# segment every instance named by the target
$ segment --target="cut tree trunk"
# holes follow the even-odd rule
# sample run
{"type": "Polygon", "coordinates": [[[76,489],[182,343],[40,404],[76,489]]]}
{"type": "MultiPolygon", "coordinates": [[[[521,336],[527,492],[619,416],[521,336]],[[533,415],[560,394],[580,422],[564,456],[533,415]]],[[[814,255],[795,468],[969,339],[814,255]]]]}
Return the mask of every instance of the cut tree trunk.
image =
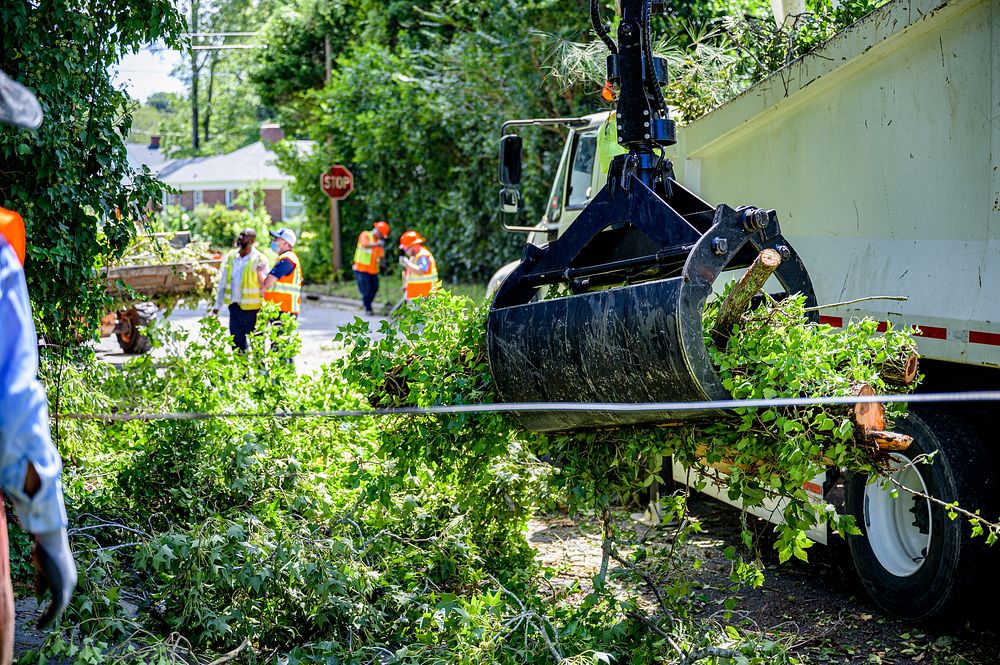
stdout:
{"type": "Polygon", "coordinates": [[[901,386],[909,386],[915,381],[919,370],[919,358],[917,354],[909,354],[903,357],[890,358],[880,365],[878,369],[879,375],[887,384],[901,386]]]}
{"type": "MultiPolygon", "coordinates": [[[[856,427],[856,438],[859,443],[876,447],[880,450],[887,451],[895,451],[906,450],[912,442],[912,437],[908,435],[885,431],[885,409],[881,403],[858,403],[853,406],[853,417],[856,427]]],[[[852,393],[857,396],[871,396],[875,394],[871,385],[866,383],[859,383],[852,387],[852,393]]]]}
{"type": "MultiPolygon", "coordinates": [[[[871,402],[873,403],[858,403],[853,405],[853,419],[860,433],[866,437],[869,432],[885,430],[885,409],[881,403],[871,402]]],[[[871,385],[866,383],[860,383],[852,386],[852,394],[856,396],[874,396],[875,392],[871,385]]]]}
{"type": "Polygon", "coordinates": [[[912,443],[913,437],[908,435],[893,432],[877,431],[868,432],[868,439],[876,445],[880,450],[887,451],[900,451],[908,449],[912,443]]]}
{"type": "Polygon", "coordinates": [[[731,335],[733,327],[739,320],[748,307],[751,300],[763,286],[768,278],[781,263],[781,255],[774,249],[763,249],[743,275],[730,291],[720,306],[719,313],[712,331],[712,338],[715,345],[719,348],[725,348],[731,335]]]}

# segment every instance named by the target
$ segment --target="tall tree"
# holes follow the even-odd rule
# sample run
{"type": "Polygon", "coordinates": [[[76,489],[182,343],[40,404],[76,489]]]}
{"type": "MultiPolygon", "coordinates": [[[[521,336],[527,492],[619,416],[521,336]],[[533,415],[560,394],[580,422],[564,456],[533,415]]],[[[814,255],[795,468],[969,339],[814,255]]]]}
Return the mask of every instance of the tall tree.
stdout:
{"type": "MultiPolygon", "coordinates": [[[[188,81],[191,142],[184,154],[200,154],[211,151],[209,144],[214,135],[213,123],[219,118],[212,108],[217,98],[219,77],[240,76],[246,57],[228,47],[241,45],[227,38],[224,33],[255,32],[263,20],[261,15],[262,5],[254,0],[187,0],[186,9],[190,39],[185,48],[185,59],[176,72],[188,81]]],[[[254,100],[249,98],[250,109],[256,111],[254,100]]]]}
{"type": "MultiPolygon", "coordinates": [[[[349,163],[359,185],[342,207],[345,240],[341,244],[351,251],[357,232],[378,218],[419,230],[432,242],[444,276],[461,280],[483,279],[516,253],[520,238],[502,232],[496,219],[495,150],[497,130],[505,118],[561,115],[598,110],[598,97],[578,88],[566,89],[545,70],[553,34],[579,38],[587,33],[589,17],[587,2],[539,0],[517,3],[517,12],[503,2],[476,0],[459,3],[443,0],[422,3],[363,0],[331,4],[309,0],[297,0],[279,8],[263,31],[268,45],[252,75],[262,99],[278,108],[284,123],[320,142],[334,136],[331,146],[306,157],[285,154],[283,166],[296,174],[299,193],[305,197],[310,229],[328,244],[327,201],[315,186],[316,177],[333,162],[349,163]],[[327,31],[338,55],[330,84],[323,86],[322,43],[327,31]]],[[[525,194],[539,210],[558,158],[563,136],[553,131],[528,134],[525,194]]],[[[325,267],[328,245],[320,247],[308,269],[313,276],[325,267]]]]}
{"type": "MultiPolygon", "coordinates": [[[[202,56],[192,45],[189,51],[191,74],[191,107],[192,151],[198,151],[200,147],[199,130],[199,87],[202,56]]],[[[199,19],[201,0],[190,0],[190,31],[194,36],[199,32],[200,26],[199,19]]]]}
{"type": "Polygon", "coordinates": [[[131,126],[131,105],[126,94],[113,85],[108,70],[126,53],[136,51],[144,44],[162,40],[175,45],[184,25],[171,0],[10,0],[0,4],[1,69],[36,92],[46,116],[40,129],[35,132],[0,126],[0,205],[21,212],[28,230],[27,280],[41,331],[57,339],[73,339],[94,329],[105,301],[105,288],[93,269],[102,261],[123,251],[136,230],[136,221],[150,198],[158,199],[163,188],[148,172],[134,173],[128,168],[124,140],[131,126]]]}

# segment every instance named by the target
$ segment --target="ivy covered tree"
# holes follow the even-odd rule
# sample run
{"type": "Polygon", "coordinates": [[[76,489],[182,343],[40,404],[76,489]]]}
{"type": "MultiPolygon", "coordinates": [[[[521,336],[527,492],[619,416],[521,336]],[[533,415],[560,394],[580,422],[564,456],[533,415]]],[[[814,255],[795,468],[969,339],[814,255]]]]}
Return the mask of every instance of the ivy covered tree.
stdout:
{"type": "Polygon", "coordinates": [[[4,46],[0,59],[0,68],[36,93],[46,117],[37,132],[0,126],[0,205],[20,212],[25,219],[28,240],[27,279],[40,332],[57,341],[85,338],[95,327],[106,296],[96,269],[102,261],[125,250],[147,201],[159,199],[162,187],[148,172],[134,173],[128,167],[124,142],[132,124],[127,95],[113,84],[108,70],[126,53],[136,51],[145,43],[161,40],[173,45],[185,27],[171,0],[11,0],[0,5],[0,29],[4,46]]]}

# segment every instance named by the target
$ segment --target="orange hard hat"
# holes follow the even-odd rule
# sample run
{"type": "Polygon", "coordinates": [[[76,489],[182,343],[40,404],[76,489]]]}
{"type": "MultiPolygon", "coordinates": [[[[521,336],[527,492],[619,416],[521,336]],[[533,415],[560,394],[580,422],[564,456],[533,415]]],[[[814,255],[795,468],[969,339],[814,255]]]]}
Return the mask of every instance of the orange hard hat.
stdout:
{"type": "Polygon", "coordinates": [[[25,226],[21,215],[16,212],[0,207],[0,236],[3,236],[12,247],[20,262],[23,266],[25,260],[26,244],[26,239],[25,226]]]}
{"type": "Polygon", "coordinates": [[[383,237],[389,238],[390,233],[390,227],[388,223],[384,221],[378,221],[374,223],[373,227],[379,231],[383,237]]]}
{"type": "Polygon", "coordinates": [[[425,239],[415,231],[407,231],[401,235],[399,248],[402,249],[425,242],[425,239]]]}

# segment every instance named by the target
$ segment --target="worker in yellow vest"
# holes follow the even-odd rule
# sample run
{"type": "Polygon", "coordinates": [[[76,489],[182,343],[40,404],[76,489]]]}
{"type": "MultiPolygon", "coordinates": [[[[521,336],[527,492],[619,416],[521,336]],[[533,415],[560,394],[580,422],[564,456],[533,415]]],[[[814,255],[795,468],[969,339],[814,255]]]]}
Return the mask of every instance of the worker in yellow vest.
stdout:
{"type": "Polygon", "coordinates": [[[404,296],[407,301],[426,296],[439,288],[436,262],[432,254],[424,245],[425,239],[416,232],[411,230],[404,233],[401,237],[399,246],[406,256],[400,260],[404,268],[403,279],[404,296]]]}
{"type": "Polygon", "coordinates": [[[242,352],[247,351],[249,346],[248,335],[254,331],[261,306],[261,284],[266,274],[268,265],[266,257],[256,248],[256,231],[251,228],[246,228],[237,237],[236,248],[228,253],[223,262],[220,276],[216,302],[211,314],[216,315],[224,304],[229,307],[229,328],[234,340],[234,346],[242,352]]]}
{"type": "Polygon", "coordinates": [[[282,313],[297,317],[301,309],[302,272],[300,259],[293,250],[296,240],[296,234],[291,229],[284,228],[269,232],[273,239],[270,245],[272,250],[278,254],[278,260],[275,265],[267,275],[262,284],[262,290],[265,300],[276,303],[282,313]]]}
{"type": "Polygon", "coordinates": [[[384,221],[376,221],[371,231],[362,231],[359,235],[357,244],[353,259],[353,270],[365,312],[369,315],[373,315],[372,304],[377,294],[379,286],[379,273],[380,263],[384,255],[384,244],[390,233],[390,228],[388,223],[384,221]]]}

